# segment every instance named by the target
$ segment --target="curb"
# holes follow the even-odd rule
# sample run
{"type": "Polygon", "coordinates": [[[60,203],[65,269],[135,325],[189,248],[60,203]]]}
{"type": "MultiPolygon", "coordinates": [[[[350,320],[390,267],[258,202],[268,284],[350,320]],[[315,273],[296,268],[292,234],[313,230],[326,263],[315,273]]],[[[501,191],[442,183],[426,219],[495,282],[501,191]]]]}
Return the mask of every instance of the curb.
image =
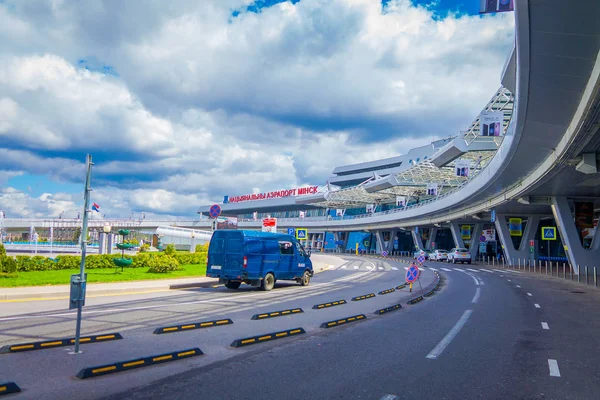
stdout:
{"type": "Polygon", "coordinates": [[[21,392],[20,388],[16,383],[12,382],[7,382],[3,383],[0,383],[0,396],[3,395],[21,392]]]}
{"type": "Polygon", "coordinates": [[[136,359],[97,366],[84,368],[76,376],[77,378],[84,379],[133,369],[168,362],[174,361],[204,354],[199,348],[194,348],[163,354],[145,357],[136,359]]]}
{"type": "Polygon", "coordinates": [[[415,304],[425,299],[424,298],[423,296],[419,296],[417,297],[412,299],[407,302],[407,304],[415,304]]]}
{"type": "Polygon", "coordinates": [[[374,314],[379,315],[393,311],[395,311],[402,308],[402,305],[400,304],[396,304],[396,305],[388,307],[381,309],[375,311],[374,314]]]}
{"type": "Polygon", "coordinates": [[[159,334],[172,333],[184,331],[188,330],[192,330],[217,326],[233,324],[233,321],[230,319],[222,319],[218,320],[215,320],[184,324],[173,326],[156,328],[153,332],[153,334],[159,334]]]}
{"type": "Polygon", "coordinates": [[[337,320],[330,321],[322,323],[320,327],[323,328],[329,328],[333,327],[363,320],[367,318],[364,314],[358,314],[360,315],[356,315],[341,319],[337,320]]]}
{"type": "Polygon", "coordinates": [[[379,295],[383,295],[391,293],[396,291],[396,289],[394,288],[390,288],[392,289],[389,289],[378,292],[379,295]]]}
{"type": "Polygon", "coordinates": [[[331,302],[318,304],[313,306],[312,309],[320,309],[335,306],[347,304],[347,302],[343,299],[341,300],[339,300],[331,302]]]}
{"type": "Polygon", "coordinates": [[[351,301],[357,301],[364,300],[366,299],[375,297],[375,295],[374,293],[370,293],[370,294],[358,296],[352,298],[351,301]]]}
{"type": "Polygon", "coordinates": [[[255,314],[251,317],[251,320],[258,320],[277,317],[288,315],[292,315],[298,313],[304,313],[303,309],[301,308],[295,308],[293,309],[289,309],[271,312],[270,312],[255,314]]]}
{"type": "MultiPolygon", "coordinates": [[[[75,343],[75,338],[66,338],[64,339],[59,339],[55,340],[34,342],[11,345],[7,345],[0,348],[0,353],[13,353],[37,350],[41,350],[51,348],[69,346],[75,343]]],[[[123,339],[120,333],[111,333],[107,334],[80,337],[80,343],[82,344],[103,342],[123,339]]]]}
{"type": "Polygon", "coordinates": [[[230,347],[241,347],[264,342],[283,338],[295,335],[301,334],[305,334],[307,332],[301,327],[297,328],[291,329],[288,330],[270,333],[235,340],[231,343],[230,347]]]}

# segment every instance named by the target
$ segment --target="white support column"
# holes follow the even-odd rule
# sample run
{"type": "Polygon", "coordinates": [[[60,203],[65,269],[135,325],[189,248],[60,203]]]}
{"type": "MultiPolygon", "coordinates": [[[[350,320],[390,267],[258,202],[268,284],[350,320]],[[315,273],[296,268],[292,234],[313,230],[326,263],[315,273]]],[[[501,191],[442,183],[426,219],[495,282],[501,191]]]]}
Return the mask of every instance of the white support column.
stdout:
{"type": "Polygon", "coordinates": [[[100,232],[99,235],[99,245],[98,254],[100,254],[101,255],[106,253],[106,238],[107,234],[103,232],[100,232]]]}
{"type": "Polygon", "coordinates": [[[482,233],[484,224],[482,223],[478,223],[474,225],[474,229],[471,235],[471,238],[469,250],[471,254],[472,259],[475,260],[477,259],[479,248],[479,240],[480,236],[482,233]]]}
{"type": "Polygon", "coordinates": [[[381,254],[384,249],[384,244],[382,232],[381,230],[377,230],[376,232],[375,230],[376,244],[376,252],[379,254],[381,254]]]}
{"type": "Polygon", "coordinates": [[[335,252],[339,252],[339,245],[337,244],[339,240],[339,232],[335,231],[333,233],[334,241],[335,247],[334,245],[334,250],[335,252]]]}
{"type": "Polygon", "coordinates": [[[600,240],[594,240],[591,249],[584,249],[581,243],[577,229],[575,225],[574,220],[567,198],[562,197],[553,197],[551,207],[568,258],[573,267],[574,274],[579,274],[579,267],[583,268],[586,266],[591,267],[598,266],[600,257],[600,240]]]}
{"type": "Polygon", "coordinates": [[[437,227],[432,227],[434,228],[430,228],[430,234],[428,239],[426,243],[426,248],[428,249],[432,249],[432,243],[434,243],[437,235],[437,227]]]}
{"type": "Polygon", "coordinates": [[[107,247],[107,254],[112,254],[113,252],[113,248],[114,244],[115,234],[111,233],[108,234],[107,247]]]}
{"type": "Polygon", "coordinates": [[[418,232],[418,227],[415,227],[411,229],[411,233],[413,240],[413,242],[416,248],[423,250],[424,248],[421,238],[420,234],[418,232]]]}
{"type": "Polygon", "coordinates": [[[390,235],[388,245],[386,250],[388,251],[388,254],[392,254],[392,253],[394,250],[394,242],[398,229],[395,228],[390,231],[390,235]]]}
{"type": "Polygon", "coordinates": [[[533,215],[527,217],[527,223],[526,223],[519,249],[515,249],[510,233],[506,215],[502,214],[498,214],[496,218],[495,224],[502,247],[504,251],[505,260],[508,265],[519,265],[519,260],[530,260],[531,256],[529,249],[529,241],[534,239],[536,234],[536,230],[539,224],[540,218],[541,217],[533,215]]]}
{"type": "Polygon", "coordinates": [[[458,223],[451,223],[450,225],[451,233],[453,237],[455,247],[460,248],[465,248],[464,243],[462,238],[461,231],[460,227],[458,223]]]}

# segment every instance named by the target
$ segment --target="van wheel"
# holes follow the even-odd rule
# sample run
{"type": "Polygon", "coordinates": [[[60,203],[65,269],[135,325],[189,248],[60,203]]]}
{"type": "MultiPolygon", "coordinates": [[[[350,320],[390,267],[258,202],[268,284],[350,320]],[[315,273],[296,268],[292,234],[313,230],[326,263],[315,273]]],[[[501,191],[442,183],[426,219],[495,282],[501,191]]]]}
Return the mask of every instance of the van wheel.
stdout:
{"type": "Polygon", "coordinates": [[[225,284],[225,286],[229,289],[238,289],[240,287],[241,283],[242,282],[227,281],[225,284]]]}
{"type": "Polygon", "coordinates": [[[301,286],[308,286],[310,282],[311,276],[310,278],[310,273],[307,271],[305,271],[302,277],[300,282],[301,286]]]}
{"type": "Polygon", "coordinates": [[[263,280],[261,285],[261,289],[265,291],[269,291],[273,289],[275,284],[275,279],[273,274],[272,273],[268,273],[263,280]]]}

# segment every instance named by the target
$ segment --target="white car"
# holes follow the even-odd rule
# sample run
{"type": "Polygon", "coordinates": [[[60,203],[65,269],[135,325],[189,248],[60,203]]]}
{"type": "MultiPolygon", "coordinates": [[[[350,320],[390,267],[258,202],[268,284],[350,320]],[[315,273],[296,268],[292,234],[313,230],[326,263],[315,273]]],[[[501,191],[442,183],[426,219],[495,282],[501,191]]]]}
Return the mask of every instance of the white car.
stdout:
{"type": "Polygon", "coordinates": [[[452,263],[455,264],[458,262],[471,264],[471,255],[467,248],[453,248],[448,254],[447,261],[452,263]]]}
{"type": "Polygon", "coordinates": [[[434,250],[433,252],[429,254],[429,260],[438,261],[446,261],[448,258],[448,252],[445,250],[434,250]]]}

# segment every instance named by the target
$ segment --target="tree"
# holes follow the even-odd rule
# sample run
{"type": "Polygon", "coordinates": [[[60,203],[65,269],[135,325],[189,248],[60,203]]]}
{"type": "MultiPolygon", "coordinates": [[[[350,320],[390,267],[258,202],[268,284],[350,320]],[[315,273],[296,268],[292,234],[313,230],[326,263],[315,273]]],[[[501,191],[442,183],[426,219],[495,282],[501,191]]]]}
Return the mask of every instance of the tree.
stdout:
{"type": "Polygon", "coordinates": [[[76,227],[72,237],[72,241],[77,242],[79,242],[79,239],[81,235],[81,227],[76,227]]]}

